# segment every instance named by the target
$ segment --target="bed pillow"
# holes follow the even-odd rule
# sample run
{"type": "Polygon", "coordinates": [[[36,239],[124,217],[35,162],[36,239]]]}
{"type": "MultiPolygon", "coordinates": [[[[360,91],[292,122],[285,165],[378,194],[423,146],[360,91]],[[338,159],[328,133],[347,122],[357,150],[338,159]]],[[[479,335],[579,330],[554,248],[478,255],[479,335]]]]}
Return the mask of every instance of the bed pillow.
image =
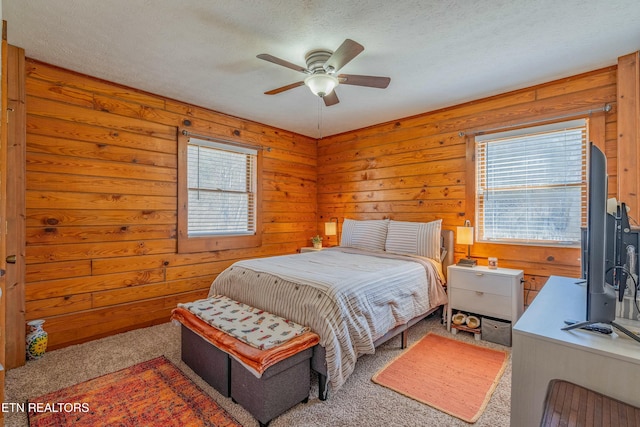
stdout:
{"type": "Polygon", "coordinates": [[[397,221],[390,220],[385,247],[385,250],[389,252],[408,254],[413,254],[430,258],[440,261],[441,255],[441,229],[442,219],[426,223],[397,221]]]}
{"type": "Polygon", "coordinates": [[[341,246],[350,247],[375,251],[384,251],[389,220],[361,220],[345,219],[342,227],[341,246]]]}

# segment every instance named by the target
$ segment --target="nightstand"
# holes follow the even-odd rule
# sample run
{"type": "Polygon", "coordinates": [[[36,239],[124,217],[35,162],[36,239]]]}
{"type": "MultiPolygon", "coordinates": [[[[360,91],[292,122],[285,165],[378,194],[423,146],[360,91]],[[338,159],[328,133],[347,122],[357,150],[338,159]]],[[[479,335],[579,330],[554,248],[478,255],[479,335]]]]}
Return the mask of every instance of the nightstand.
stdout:
{"type": "Polygon", "coordinates": [[[502,268],[492,269],[483,266],[465,267],[452,265],[448,267],[447,285],[449,302],[447,308],[447,330],[451,331],[451,321],[454,310],[472,313],[510,321],[512,325],[517,321],[524,311],[523,282],[523,271],[519,270],[502,268]]]}
{"type": "Polygon", "coordinates": [[[306,247],[302,247],[301,249],[300,247],[300,253],[311,252],[321,251],[323,248],[306,247]]]}

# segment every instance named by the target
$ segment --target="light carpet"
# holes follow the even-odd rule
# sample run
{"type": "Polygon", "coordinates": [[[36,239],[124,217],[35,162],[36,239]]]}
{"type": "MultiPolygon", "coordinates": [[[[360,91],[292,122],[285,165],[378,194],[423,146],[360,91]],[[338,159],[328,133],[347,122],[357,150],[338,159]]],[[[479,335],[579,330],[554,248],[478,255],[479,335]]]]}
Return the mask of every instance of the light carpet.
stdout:
{"type": "Polygon", "coordinates": [[[372,380],[377,383],[470,423],[475,423],[483,412],[507,364],[508,355],[506,351],[492,349],[429,333],[373,376],[372,380]]]}
{"type": "MultiPolygon", "coordinates": [[[[191,371],[180,359],[180,327],[166,323],[48,352],[43,358],[28,362],[25,366],[10,370],[6,374],[5,402],[24,402],[28,399],[56,390],[163,355],[179,368],[239,422],[246,427],[258,427],[257,421],[239,405],[221,395],[191,371]]],[[[396,337],[377,349],[375,355],[366,355],[360,358],[354,372],[343,387],[336,391],[331,390],[328,401],[318,401],[317,378],[312,375],[312,388],[309,403],[297,405],[271,422],[269,427],[282,427],[301,426],[308,427],[333,426],[337,427],[362,426],[426,427],[431,426],[470,426],[463,421],[372,382],[370,377],[404,351],[400,347],[400,338],[396,337]]],[[[493,427],[509,426],[511,367],[509,363],[485,411],[474,426],[493,427]]],[[[451,337],[438,318],[433,317],[418,323],[409,330],[409,346],[429,332],[451,337]]],[[[28,427],[26,413],[18,411],[9,411],[4,413],[6,426],[28,427]]],[[[473,343],[473,335],[459,332],[454,338],[463,341],[473,343]]],[[[503,346],[482,341],[477,344],[487,347],[510,350],[503,346]]]]}

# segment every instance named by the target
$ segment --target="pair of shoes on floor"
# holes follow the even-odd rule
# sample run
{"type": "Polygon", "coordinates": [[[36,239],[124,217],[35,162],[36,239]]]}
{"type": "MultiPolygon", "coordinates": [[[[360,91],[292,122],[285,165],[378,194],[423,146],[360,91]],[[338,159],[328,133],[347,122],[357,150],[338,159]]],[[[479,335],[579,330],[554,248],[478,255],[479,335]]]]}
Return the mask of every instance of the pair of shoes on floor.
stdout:
{"type": "Polygon", "coordinates": [[[461,325],[466,324],[470,328],[478,328],[480,325],[480,320],[478,317],[471,315],[466,315],[461,312],[459,312],[452,317],[452,322],[457,325],[461,325]]]}

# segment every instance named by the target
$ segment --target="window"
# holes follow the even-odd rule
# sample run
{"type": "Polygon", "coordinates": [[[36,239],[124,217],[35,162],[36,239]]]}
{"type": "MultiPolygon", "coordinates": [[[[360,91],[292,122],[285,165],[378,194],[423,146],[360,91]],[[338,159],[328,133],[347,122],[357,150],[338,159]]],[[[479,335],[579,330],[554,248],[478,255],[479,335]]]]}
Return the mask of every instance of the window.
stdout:
{"type": "Polygon", "coordinates": [[[479,241],[524,244],[566,245],[580,244],[580,227],[586,225],[586,204],[587,192],[586,181],[587,125],[586,120],[574,120],[545,126],[531,127],[514,131],[489,134],[476,137],[477,163],[476,192],[476,222],[479,241]]]}
{"type": "Polygon", "coordinates": [[[255,174],[257,150],[247,149],[191,138],[188,145],[188,236],[225,235],[243,235],[255,233],[255,197],[256,179],[255,174]]]}
{"type": "Polygon", "coordinates": [[[181,189],[179,221],[179,252],[190,252],[260,246],[257,180],[259,164],[259,149],[220,141],[199,139],[190,137],[182,141],[179,178],[181,189]]]}

